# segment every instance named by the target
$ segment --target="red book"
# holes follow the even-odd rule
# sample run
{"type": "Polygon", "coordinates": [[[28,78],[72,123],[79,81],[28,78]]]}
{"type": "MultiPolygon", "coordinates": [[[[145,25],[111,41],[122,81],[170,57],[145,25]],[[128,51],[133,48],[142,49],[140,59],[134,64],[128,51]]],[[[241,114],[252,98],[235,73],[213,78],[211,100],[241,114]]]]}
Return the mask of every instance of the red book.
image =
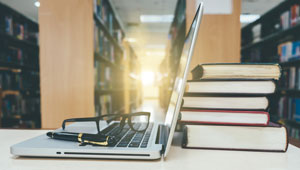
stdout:
{"type": "Polygon", "coordinates": [[[180,122],[184,124],[212,124],[233,125],[246,125],[255,126],[253,125],[265,126],[269,124],[269,118],[270,120],[269,114],[268,112],[260,111],[250,111],[228,110],[193,110],[185,109],[181,111],[181,118],[180,122]]]}
{"type": "Polygon", "coordinates": [[[299,15],[299,5],[295,4],[297,5],[293,5],[291,8],[291,26],[295,26],[297,24],[297,20],[299,15]]]}

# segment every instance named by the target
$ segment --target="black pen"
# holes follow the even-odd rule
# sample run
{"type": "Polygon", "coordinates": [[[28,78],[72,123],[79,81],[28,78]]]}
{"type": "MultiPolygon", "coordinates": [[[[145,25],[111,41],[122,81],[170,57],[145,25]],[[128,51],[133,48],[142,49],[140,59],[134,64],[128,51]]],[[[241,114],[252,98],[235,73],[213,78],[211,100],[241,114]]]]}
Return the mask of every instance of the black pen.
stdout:
{"type": "Polygon", "coordinates": [[[68,141],[73,141],[78,142],[82,144],[89,144],[101,146],[108,146],[113,143],[114,143],[114,138],[109,136],[107,136],[100,134],[95,134],[79,133],[61,132],[49,132],[48,131],[47,136],[53,139],[63,140],[68,141]]]}

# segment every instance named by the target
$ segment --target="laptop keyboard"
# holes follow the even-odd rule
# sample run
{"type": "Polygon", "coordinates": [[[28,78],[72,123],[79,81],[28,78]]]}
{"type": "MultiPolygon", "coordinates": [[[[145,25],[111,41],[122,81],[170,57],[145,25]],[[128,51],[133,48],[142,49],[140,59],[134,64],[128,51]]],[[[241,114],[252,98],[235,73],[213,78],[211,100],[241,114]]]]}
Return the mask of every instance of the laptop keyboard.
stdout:
{"type": "MultiPolygon", "coordinates": [[[[120,147],[139,148],[146,148],[148,144],[151,133],[153,127],[153,123],[150,123],[146,131],[142,132],[136,132],[132,130],[131,129],[127,123],[123,128],[121,132],[119,130],[118,123],[114,123],[102,131],[105,135],[111,136],[115,136],[116,142],[110,146],[112,147],[117,146],[115,147],[120,147]]],[[[146,123],[134,123],[135,129],[142,128],[142,126],[146,126],[146,123]]]]}

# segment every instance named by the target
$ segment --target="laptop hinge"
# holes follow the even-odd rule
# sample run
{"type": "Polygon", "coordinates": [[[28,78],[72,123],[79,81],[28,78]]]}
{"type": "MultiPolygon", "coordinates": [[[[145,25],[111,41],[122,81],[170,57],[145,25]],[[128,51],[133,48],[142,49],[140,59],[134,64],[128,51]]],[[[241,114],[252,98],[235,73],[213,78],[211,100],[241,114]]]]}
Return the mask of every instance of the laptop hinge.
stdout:
{"type": "Polygon", "coordinates": [[[169,134],[169,128],[166,126],[162,124],[163,125],[159,125],[158,127],[158,131],[156,140],[156,144],[162,144],[162,148],[161,153],[162,155],[165,151],[165,146],[166,146],[169,134]]]}

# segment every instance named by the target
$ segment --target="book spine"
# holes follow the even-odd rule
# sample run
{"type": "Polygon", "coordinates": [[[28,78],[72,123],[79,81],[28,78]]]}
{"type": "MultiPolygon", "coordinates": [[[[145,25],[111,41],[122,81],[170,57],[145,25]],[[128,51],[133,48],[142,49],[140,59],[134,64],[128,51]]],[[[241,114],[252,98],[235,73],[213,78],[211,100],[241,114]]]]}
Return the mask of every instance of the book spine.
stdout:
{"type": "Polygon", "coordinates": [[[204,92],[198,93],[190,92],[186,92],[185,94],[184,92],[184,97],[265,97],[270,95],[273,93],[213,93],[209,92],[209,93],[204,92]]]}
{"type": "Polygon", "coordinates": [[[200,147],[202,146],[196,147],[192,147],[188,146],[188,131],[189,131],[187,126],[184,126],[183,129],[183,135],[182,144],[182,148],[191,149],[198,149],[215,150],[221,150],[238,151],[248,151],[265,152],[286,152],[288,148],[289,142],[287,130],[288,129],[284,126],[278,126],[284,128],[286,133],[286,146],[283,150],[277,149],[279,150],[273,149],[275,150],[263,149],[257,149],[239,148],[223,148],[205,147],[200,147]]]}
{"type": "Polygon", "coordinates": [[[223,111],[221,110],[234,111],[265,111],[269,110],[269,109],[268,105],[266,108],[256,109],[244,109],[230,108],[231,109],[223,108],[206,108],[192,107],[188,107],[184,106],[180,109],[187,110],[187,109],[198,110],[218,110],[223,111]]]}
{"type": "Polygon", "coordinates": [[[209,125],[223,125],[240,126],[267,126],[269,123],[269,117],[268,120],[266,123],[243,123],[227,122],[213,122],[197,121],[184,121],[180,120],[179,123],[186,125],[206,125],[204,124],[209,125]]]}

